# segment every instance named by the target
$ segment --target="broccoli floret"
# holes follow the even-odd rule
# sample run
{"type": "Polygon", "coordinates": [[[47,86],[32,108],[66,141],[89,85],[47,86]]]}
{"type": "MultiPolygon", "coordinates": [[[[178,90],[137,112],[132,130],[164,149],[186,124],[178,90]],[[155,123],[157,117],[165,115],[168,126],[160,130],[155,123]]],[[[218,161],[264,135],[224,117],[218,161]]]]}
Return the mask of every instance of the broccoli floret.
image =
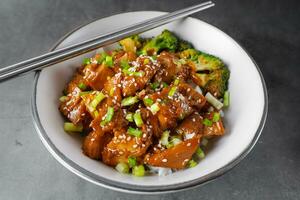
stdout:
{"type": "Polygon", "coordinates": [[[192,44],[191,44],[186,41],[182,40],[180,40],[178,44],[177,52],[178,51],[180,52],[188,49],[192,49],[193,48],[192,44]]]}
{"type": "Polygon", "coordinates": [[[214,56],[201,52],[200,52],[198,56],[198,62],[196,66],[196,67],[198,71],[205,70],[215,70],[223,67],[224,65],[224,63],[218,58],[214,56]]]}
{"type": "Polygon", "coordinates": [[[145,44],[142,49],[143,53],[144,52],[158,53],[162,51],[163,50],[167,50],[173,52],[175,52],[178,46],[178,40],[176,36],[171,32],[167,30],[164,30],[161,34],[153,38],[146,43],[145,44]]]}
{"type": "Polygon", "coordinates": [[[119,42],[121,46],[122,46],[124,51],[136,52],[142,45],[143,40],[137,35],[135,35],[124,39],[119,42]]]}
{"type": "Polygon", "coordinates": [[[190,60],[194,63],[197,73],[198,71],[197,75],[200,81],[198,81],[198,85],[203,88],[205,93],[208,92],[219,98],[223,96],[227,88],[227,84],[230,74],[229,70],[228,69],[222,61],[218,58],[214,56],[198,51],[194,49],[187,49],[179,53],[180,57],[185,59],[190,60]]]}
{"type": "Polygon", "coordinates": [[[199,53],[200,52],[194,49],[190,48],[180,52],[179,54],[180,58],[187,59],[189,59],[195,62],[198,60],[199,53]]]}
{"type": "Polygon", "coordinates": [[[218,58],[214,56],[198,51],[194,49],[187,49],[185,50],[180,52],[179,55],[180,57],[185,59],[189,59],[195,63],[196,70],[199,71],[209,70],[214,70],[219,69],[219,68],[224,66],[224,63],[218,58]]]}
{"type": "Polygon", "coordinates": [[[197,75],[200,80],[198,83],[201,88],[203,88],[204,92],[205,93],[209,92],[218,98],[219,98],[223,97],[224,93],[227,89],[228,80],[230,75],[230,72],[226,66],[223,66],[222,68],[215,70],[212,71],[208,73],[197,73],[197,75]]]}

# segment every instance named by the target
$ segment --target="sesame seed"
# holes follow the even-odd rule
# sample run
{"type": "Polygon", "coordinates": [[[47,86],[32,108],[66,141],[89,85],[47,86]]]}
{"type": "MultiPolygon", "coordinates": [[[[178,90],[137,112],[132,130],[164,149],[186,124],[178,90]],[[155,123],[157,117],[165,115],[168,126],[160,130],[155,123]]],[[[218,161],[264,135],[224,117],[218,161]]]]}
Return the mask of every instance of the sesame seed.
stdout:
{"type": "Polygon", "coordinates": [[[188,143],[187,146],[191,146],[191,143],[188,143]]]}
{"type": "Polygon", "coordinates": [[[135,144],[134,143],[133,148],[137,148],[137,146],[139,145],[135,144]]]}
{"type": "Polygon", "coordinates": [[[162,162],[167,162],[167,159],[162,159],[162,162]]]}

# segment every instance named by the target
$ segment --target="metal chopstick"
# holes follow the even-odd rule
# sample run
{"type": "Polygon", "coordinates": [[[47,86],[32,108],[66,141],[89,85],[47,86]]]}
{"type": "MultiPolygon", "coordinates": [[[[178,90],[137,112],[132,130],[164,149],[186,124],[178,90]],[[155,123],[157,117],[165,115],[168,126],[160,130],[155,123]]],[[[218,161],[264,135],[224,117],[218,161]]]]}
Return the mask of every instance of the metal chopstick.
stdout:
{"type": "Polygon", "coordinates": [[[214,6],[215,4],[209,1],[203,3],[160,16],[144,21],[110,32],[80,43],[56,50],[42,55],[29,59],[16,64],[5,67],[0,69],[0,81],[27,72],[43,68],[63,61],[107,45],[114,43],[126,37],[146,31],[168,23],[175,20],[179,19],[214,6]]]}

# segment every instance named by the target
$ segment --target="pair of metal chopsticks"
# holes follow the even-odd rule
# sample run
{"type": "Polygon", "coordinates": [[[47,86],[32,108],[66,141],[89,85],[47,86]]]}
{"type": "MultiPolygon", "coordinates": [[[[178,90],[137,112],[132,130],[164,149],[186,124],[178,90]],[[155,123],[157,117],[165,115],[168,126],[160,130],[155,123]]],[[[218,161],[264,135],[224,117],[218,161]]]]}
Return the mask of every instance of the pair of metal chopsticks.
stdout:
{"type": "Polygon", "coordinates": [[[0,69],[0,81],[13,77],[17,75],[21,74],[46,67],[63,61],[107,45],[114,43],[126,37],[146,31],[168,23],[181,18],[188,16],[192,14],[206,9],[216,5],[210,1],[208,1],[203,3],[183,9],[170,13],[159,16],[148,20],[137,23],[114,31],[91,39],[86,41],[63,48],[29,59],[16,64],[5,67],[0,69]]]}

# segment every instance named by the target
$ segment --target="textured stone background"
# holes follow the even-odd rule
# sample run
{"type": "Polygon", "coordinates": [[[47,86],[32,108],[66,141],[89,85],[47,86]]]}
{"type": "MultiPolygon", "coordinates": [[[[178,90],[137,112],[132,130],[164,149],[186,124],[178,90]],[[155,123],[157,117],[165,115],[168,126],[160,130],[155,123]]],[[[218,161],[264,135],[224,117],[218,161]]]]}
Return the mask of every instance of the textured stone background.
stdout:
{"type": "MultiPolygon", "coordinates": [[[[215,0],[217,6],[207,11],[194,15],[194,17],[201,19],[220,28],[242,44],[256,60],[262,71],[267,84],[269,95],[269,114],[265,128],[257,144],[251,153],[234,169],[220,178],[202,187],[180,193],[157,196],[141,196],[124,194],[104,189],[83,180],[66,169],[51,156],[40,141],[32,123],[30,107],[30,100],[32,91],[33,73],[0,83],[0,199],[37,199],[41,200],[52,199],[152,199],[177,199],[181,200],[190,199],[279,199],[300,199],[300,138],[299,125],[300,119],[299,96],[300,54],[300,22],[299,1],[261,1],[215,0]]],[[[201,2],[194,0],[177,1],[171,0],[147,1],[129,0],[125,1],[119,0],[67,0],[63,1],[55,0],[0,0],[0,53],[1,67],[45,52],[63,35],[77,26],[95,19],[123,12],[145,10],[171,11],[201,2]]]]}

